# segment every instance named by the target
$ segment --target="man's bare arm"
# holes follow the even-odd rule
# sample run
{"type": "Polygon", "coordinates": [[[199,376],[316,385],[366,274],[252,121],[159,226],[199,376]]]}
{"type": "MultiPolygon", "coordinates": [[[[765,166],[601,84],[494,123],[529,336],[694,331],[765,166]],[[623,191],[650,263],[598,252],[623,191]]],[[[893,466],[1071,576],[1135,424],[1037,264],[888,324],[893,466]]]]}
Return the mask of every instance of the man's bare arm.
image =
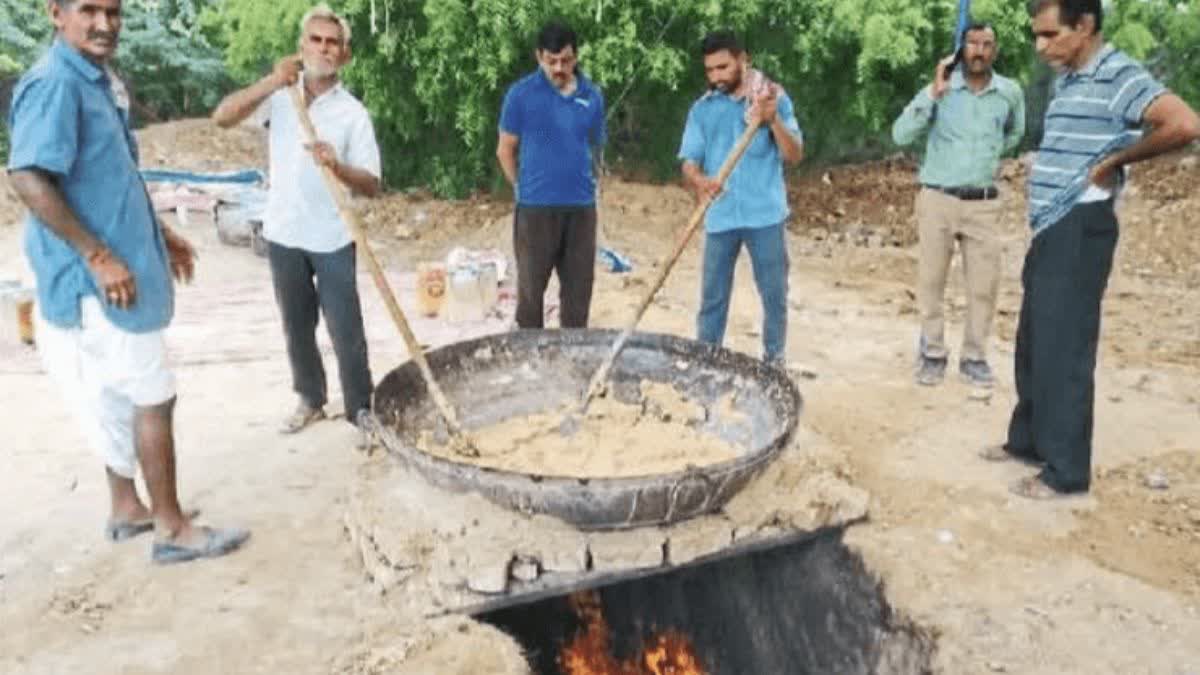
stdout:
{"type": "Polygon", "coordinates": [[[1188,104],[1175,94],[1169,93],[1158,97],[1147,109],[1144,115],[1144,121],[1151,128],[1140,141],[1125,149],[1108,156],[1093,168],[1091,176],[1093,182],[1098,185],[1107,185],[1111,183],[1112,172],[1122,166],[1146,160],[1181,148],[1200,138],[1200,117],[1188,104]]]}
{"type": "Polygon", "coordinates": [[[136,299],[136,289],[135,280],[124,263],[102,242],[84,226],[68,204],[54,181],[44,172],[33,169],[26,169],[11,172],[10,183],[21,201],[49,230],[72,247],[85,262],[96,283],[105,295],[102,299],[124,309],[133,305],[136,299]]]}
{"type": "Polygon", "coordinates": [[[776,114],[770,124],[769,128],[777,144],[784,162],[790,165],[798,164],[803,158],[803,143],[792,132],[782,120],[780,116],[776,114]]]}
{"type": "Polygon", "coordinates": [[[14,171],[9,175],[10,182],[19,199],[30,211],[56,235],[74,248],[82,258],[86,259],[104,248],[104,244],[91,233],[80,221],[66,202],[61,192],[53,180],[46,174],[37,170],[30,169],[14,171]]]}
{"type": "Polygon", "coordinates": [[[706,175],[697,163],[687,160],[682,164],[682,172],[685,179],[695,194],[695,198],[699,201],[706,197],[715,198],[720,191],[721,187],[715,179],[706,175]]]}
{"type": "Polygon", "coordinates": [[[518,176],[517,151],[519,143],[519,136],[500,131],[498,140],[496,154],[501,170],[511,185],[516,185],[518,176]]]}
{"type": "Polygon", "coordinates": [[[210,118],[221,128],[230,128],[242,122],[255,112],[262,103],[276,91],[283,87],[292,85],[297,81],[301,63],[300,57],[294,54],[279,61],[272,72],[255,83],[225,97],[213,112],[210,118]]]}

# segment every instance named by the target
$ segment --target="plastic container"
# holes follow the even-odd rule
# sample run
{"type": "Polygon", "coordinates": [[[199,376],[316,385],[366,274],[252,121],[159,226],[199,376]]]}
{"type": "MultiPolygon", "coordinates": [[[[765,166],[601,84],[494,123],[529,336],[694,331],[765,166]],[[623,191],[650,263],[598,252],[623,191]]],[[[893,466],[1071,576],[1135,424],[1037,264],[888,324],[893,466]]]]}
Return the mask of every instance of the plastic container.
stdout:
{"type": "Polygon", "coordinates": [[[34,344],[34,325],[33,321],[34,295],[33,290],[22,286],[21,282],[5,280],[0,282],[0,342],[34,344]]]}
{"type": "Polygon", "coordinates": [[[446,318],[451,321],[458,322],[483,320],[485,312],[481,290],[479,269],[474,265],[462,265],[451,268],[448,273],[448,289],[446,307],[446,318]]]}
{"type": "Polygon", "coordinates": [[[447,272],[444,264],[435,262],[431,263],[419,263],[417,270],[417,298],[419,310],[422,315],[428,317],[435,317],[441,312],[446,300],[447,280],[447,272]]]}

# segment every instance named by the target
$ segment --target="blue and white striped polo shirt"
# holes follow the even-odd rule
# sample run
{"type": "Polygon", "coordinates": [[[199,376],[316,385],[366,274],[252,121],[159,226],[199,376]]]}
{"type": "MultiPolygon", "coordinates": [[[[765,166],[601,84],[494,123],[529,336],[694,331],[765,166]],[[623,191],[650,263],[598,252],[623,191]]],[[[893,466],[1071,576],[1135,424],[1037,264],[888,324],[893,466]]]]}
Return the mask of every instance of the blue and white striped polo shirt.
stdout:
{"type": "Polygon", "coordinates": [[[1035,235],[1063,218],[1077,203],[1088,187],[1088,175],[1091,168],[1106,156],[1134,144],[1140,138],[1144,112],[1155,99],[1167,91],[1142,65],[1109,45],[1105,45],[1083,69],[1061,75],[1056,81],[1054,96],[1047,110],[1043,137],[1028,184],[1029,218],[1035,235]]]}

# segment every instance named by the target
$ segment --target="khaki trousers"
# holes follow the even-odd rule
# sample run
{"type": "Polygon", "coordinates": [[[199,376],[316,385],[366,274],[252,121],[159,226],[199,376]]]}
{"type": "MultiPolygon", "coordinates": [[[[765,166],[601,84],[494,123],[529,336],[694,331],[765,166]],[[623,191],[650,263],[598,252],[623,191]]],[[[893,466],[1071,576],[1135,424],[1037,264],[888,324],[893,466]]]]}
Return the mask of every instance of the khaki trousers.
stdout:
{"type": "Polygon", "coordinates": [[[948,354],[944,332],[944,297],[947,278],[956,243],[961,251],[967,297],[967,312],[961,358],[968,360],[986,360],[986,347],[994,316],[1001,266],[1002,245],[999,230],[1003,206],[1000,198],[988,200],[963,200],[932,189],[922,188],[918,194],[915,209],[918,222],[919,254],[917,295],[921,322],[922,354],[930,358],[946,358],[948,354]]]}

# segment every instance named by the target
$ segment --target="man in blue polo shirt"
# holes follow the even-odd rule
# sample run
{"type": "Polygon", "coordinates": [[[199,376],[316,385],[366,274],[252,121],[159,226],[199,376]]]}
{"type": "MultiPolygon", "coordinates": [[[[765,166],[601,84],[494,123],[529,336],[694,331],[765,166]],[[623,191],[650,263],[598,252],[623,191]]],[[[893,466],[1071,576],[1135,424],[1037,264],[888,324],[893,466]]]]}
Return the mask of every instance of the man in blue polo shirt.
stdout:
{"type": "Polygon", "coordinates": [[[1086,491],[1090,488],[1094,399],[1094,381],[1102,302],[1118,237],[1114,201],[1125,180],[1125,166],[1183,147],[1200,137],[1200,118],[1187,104],[1154,79],[1143,66],[1103,41],[1101,0],[1033,0],[1029,8],[1038,56],[1060,73],[1047,112],[1043,138],[1028,183],[1030,222],[1034,236],[1026,256],[1023,274],[1024,295],[1019,319],[1015,360],[1015,378],[1018,400],[1010,420],[1006,444],[984,449],[983,458],[996,461],[1013,459],[1041,465],[1039,473],[1016,482],[1010,489],[1021,497],[1046,498],[1086,491]]]}
{"type": "Polygon", "coordinates": [[[139,171],[136,141],[129,124],[129,99],[108,65],[117,48],[121,22],[121,0],[49,0],[49,11],[57,33],[49,52],[23,76],[14,90],[9,122],[13,139],[8,165],[12,187],[29,210],[24,247],[37,281],[39,312],[37,334],[38,349],[48,372],[60,384],[88,439],[105,461],[112,508],[105,535],[115,542],[153,530],[152,561],[169,563],[222,555],[239,547],[250,535],[244,530],[199,527],[181,510],[176,493],[173,415],[176,382],[168,367],[163,334],[174,313],[172,274],[184,281],[191,278],[195,254],[187,242],[157,222],[139,171]],[[152,503],[148,509],[138,495],[134,480],[140,464],[152,503]]]}
{"type": "Polygon", "coordinates": [[[784,181],[783,163],[796,164],[802,159],[803,142],[790,97],[749,65],[749,56],[733,33],[721,30],[704,37],[701,48],[709,91],[693,104],[689,111],[679,153],[684,177],[695,192],[698,200],[707,195],[717,195],[706,215],[701,304],[698,319],[698,339],[720,346],[725,332],[736,263],[743,245],[748,250],[764,313],[763,325],[764,361],[780,367],[785,363],[787,317],[788,259],[784,223],[789,214],[784,181]],[[752,122],[762,125],[721,191],[714,178],[739,137],[752,122]]]}
{"type": "Polygon", "coordinates": [[[593,284],[596,249],[596,228],[594,152],[605,141],[605,115],[603,94],[577,68],[577,35],[562,23],[552,22],[544,26],[538,35],[535,55],[540,68],[513,84],[505,95],[500,118],[497,157],[503,173],[513,186],[517,204],[514,219],[514,244],[518,282],[517,324],[521,328],[541,329],[544,324],[543,298],[551,273],[557,273],[560,287],[560,326],[567,329],[587,327],[593,284]]]}

